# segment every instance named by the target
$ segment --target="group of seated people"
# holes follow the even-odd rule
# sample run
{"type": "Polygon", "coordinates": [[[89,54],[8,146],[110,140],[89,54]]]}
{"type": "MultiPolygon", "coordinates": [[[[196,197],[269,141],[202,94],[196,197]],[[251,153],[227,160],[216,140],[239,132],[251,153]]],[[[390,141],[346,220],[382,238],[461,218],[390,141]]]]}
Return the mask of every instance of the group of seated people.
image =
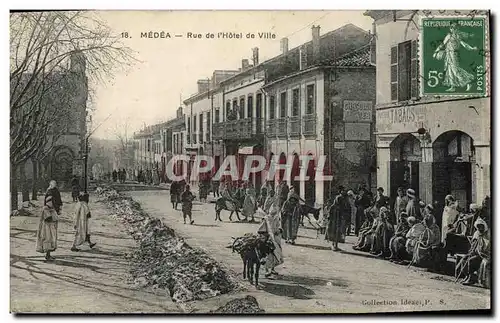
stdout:
{"type": "Polygon", "coordinates": [[[391,210],[385,206],[378,208],[369,208],[364,211],[365,218],[358,235],[358,240],[353,249],[370,253],[377,256],[398,264],[407,264],[439,270],[446,261],[448,254],[454,254],[463,253],[461,259],[456,262],[455,273],[457,280],[462,279],[462,284],[473,284],[478,280],[484,287],[489,272],[490,254],[490,241],[487,220],[482,214],[486,214],[476,204],[471,205],[469,214],[456,212],[457,203],[450,194],[445,201],[445,209],[443,213],[443,221],[440,228],[433,213],[434,209],[432,205],[425,206],[420,213],[418,218],[409,215],[404,211],[400,212],[395,227],[391,222],[391,210]],[[449,214],[453,215],[450,219],[449,214]]]}

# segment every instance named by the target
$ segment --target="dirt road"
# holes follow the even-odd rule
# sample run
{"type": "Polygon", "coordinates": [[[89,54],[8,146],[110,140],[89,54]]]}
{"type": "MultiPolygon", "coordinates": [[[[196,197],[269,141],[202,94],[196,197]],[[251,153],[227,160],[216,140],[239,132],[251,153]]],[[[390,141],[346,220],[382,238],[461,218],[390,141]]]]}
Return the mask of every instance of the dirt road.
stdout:
{"type": "MultiPolygon", "coordinates": [[[[356,313],[388,311],[420,311],[474,309],[490,309],[490,291],[479,287],[461,285],[453,283],[453,278],[426,272],[420,269],[409,269],[405,266],[396,265],[384,260],[377,259],[368,254],[353,251],[351,247],[354,242],[354,237],[348,237],[347,243],[339,245],[345,253],[333,253],[322,237],[318,239],[314,230],[300,228],[296,246],[284,245],[285,265],[278,268],[280,275],[277,279],[261,279],[261,291],[249,285],[249,290],[267,312],[296,313],[326,312],[331,313],[356,313]]],[[[193,213],[196,225],[183,225],[181,212],[172,210],[168,191],[149,192],[127,192],[140,203],[145,211],[160,218],[186,240],[191,246],[203,248],[211,255],[237,272],[243,271],[240,257],[226,248],[232,237],[240,236],[248,232],[255,232],[258,224],[238,223],[228,223],[229,212],[222,212],[223,223],[215,223],[214,204],[195,204],[193,213]]]]}
{"type": "Polygon", "coordinates": [[[124,256],[129,250],[135,246],[135,242],[118,221],[109,216],[109,211],[99,203],[90,203],[92,213],[91,228],[93,241],[98,245],[91,250],[86,246],[79,252],[70,252],[74,236],[73,225],[73,204],[68,194],[63,194],[64,205],[58,233],[58,249],[52,254],[57,260],[53,263],[46,263],[42,254],[36,253],[35,248],[38,217],[11,217],[10,224],[11,255],[10,256],[11,312],[36,313],[169,313],[181,311],[165,292],[154,292],[143,288],[139,285],[129,282],[128,261],[124,256]]]}

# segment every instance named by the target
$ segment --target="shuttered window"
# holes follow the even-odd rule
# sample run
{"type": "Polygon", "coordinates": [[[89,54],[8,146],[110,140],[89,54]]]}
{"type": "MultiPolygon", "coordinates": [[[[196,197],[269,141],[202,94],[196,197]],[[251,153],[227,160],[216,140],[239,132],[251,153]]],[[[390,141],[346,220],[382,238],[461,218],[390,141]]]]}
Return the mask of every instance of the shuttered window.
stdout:
{"type": "Polygon", "coordinates": [[[390,73],[391,95],[391,101],[395,102],[398,101],[405,101],[418,98],[418,86],[419,72],[417,54],[417,41],[409,41],[400,43],[396,46],[391,47],[391,68],[390,73]]]}
{"type": "Polygon", "coordinates": [[[395,46],[391,48],[391,68],[390,73],[391,93],[391,101],[397,101],[398,99],[398,48],[399,47],[395,46]]]}
{"type": "Polygon", "coordinates": [[[419,69],[417,55],[417,45],[418,47],[417,41],[413,40],[415,41],[411,41],[411,98],[413,99],[417,99],[419,95],[419,69]]]}

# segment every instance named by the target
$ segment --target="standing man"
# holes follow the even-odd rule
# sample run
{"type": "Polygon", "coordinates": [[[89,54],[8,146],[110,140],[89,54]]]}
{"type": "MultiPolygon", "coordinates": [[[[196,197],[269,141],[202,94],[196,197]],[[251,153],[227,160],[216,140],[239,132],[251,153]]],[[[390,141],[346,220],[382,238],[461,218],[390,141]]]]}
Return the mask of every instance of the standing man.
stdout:
{"type": "Polygon", "coordinates": [[[36,252],[45,253],[45,259],[48,261],[52,261],[55,259],[49,254],[57,249],[57,240],[58,220],[62,205],[63,205],[56,181],[51,180],[44,199],[44,206],[41,215],[37,235],[36,252]]]}
{"type": "Polygon", "coordinates": [[[335,198],[332,206],[329,211],[329,215],[325,239],[332,242],[332,251],[341,251],[338,247],[338,242],[345,242],[345,238],[343,234],[344,223],[342,223],[346,215],[350,217],[350,206],[345,188],[341,185],[339,188],[339,194],[335,198]]]}
{"type": "Polygon", "coordinates": [[[396,224],[399,225],[401,221],[401,213],[405,212],[406,214],[406,207],[408,203],[408,196],[405,195],[403,187],[398,187],[397,192],[398,197],[397,195],[395,202],[394,208],[394,212],[396,217],[396,224]]]}
{"type": "Polygon", "coordinates": [[[356,197],[355,203],[356,209],[355,232],[356,235],[358,235],[361,227],[365,220],[365,210],[370,207],[370,200],[368,195],[367,195],[365,186],[360,186],[358,195],[356,197]]]}
{"type": "Polygon", "coordinates": [[[170,187],[170,192],[172,207],[173,205],[174,210],[177,210],[177,206],[180,200],[180,194],[181,190],[180,183],[179,181],[173,181],[170,187]]]}
{"type": "Polygon", "coordinates": [[[188,216],[191,225],[194,224],[194,220],[192,220],[192,209],[194,197],[194,195],[190,190],[190,186],[186,184],[185,191],[181,194],[182,210],[183,214],[184,224],[186,224],[186,216],[188,216]]]}
{"type": "Polygon", "coordinates": [[[116,182],[117,181],[117,177],[118,175],[116,170],[113,170],[112,174],[112,178],[113,182],[116,182]]]}
{"type": "Polygon", "coordinates": [[[84,194],[80,194],[78,198],[79,200],[76,206],[76,212],[75,223],[74,228],[76,231],[74,242],[71,251],[76,252],[81,251],[77,247],[81,245],[87,241],[91,249],[97,244],[90,241],[89,219],[91,218],[91,214],[90,210],[88,206],[89,198],[89,194],[84,194]]]}
{"type": "Polygon", "coordinates": [[[78,199],[80,191],[80,186],[79,181],[76,175],[73,175],[71,182],[73,203],[78,201],[78,199]]]}
{"type": "Polygon", "coordinates": [[[407,191],[408,202],[406,206],[406,212],[409,218],[410,217],[414,217],[418,223],[419,222],[423,220],[420,214],[420,209],[418,203],[416,199],[415,191],[413,189],[409,188],[407,191]]]}
{"type": "Polygon", "coordinates": [[[285,180],[281,180],[280,184],[279,184],[277,192],[278,194],[279,207],[281,208],[286,200],[288,199],[289,189],[289,188],[285,180]]]}
{"type": "Polygon", "coordinates": [[[220,196],[220,191],[219,193],[220,185],[220,181],[213,178],[212,179],[212,186],[213,194],[214,198],[219,198],[220,196]]]}

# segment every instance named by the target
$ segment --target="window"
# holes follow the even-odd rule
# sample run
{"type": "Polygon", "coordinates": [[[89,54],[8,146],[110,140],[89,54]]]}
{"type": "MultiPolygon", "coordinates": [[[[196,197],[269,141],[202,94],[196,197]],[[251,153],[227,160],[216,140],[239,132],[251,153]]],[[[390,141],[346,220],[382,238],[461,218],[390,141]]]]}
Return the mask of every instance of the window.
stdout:
{"type": "Polygon", "coordinates": [[[275,97],[276,96],[272,95],[270,97],[269,115],[269,119],[275,119],[275,108],[276,110],[275,103],[275,97]]]}
{"type": "Polygon", "coordinates": [[[300,114],[300,90],[298,87],[297,89],[293,89],[292,94],[292,116],[299,116],[300,114]]]}
{"type": "Polygon", "coordinates": [[[183,133],[181,133],[180,136],[180,149],[179,153],[182,154],[183,152],[183,147],[184,149],[183,142],[184,144],[183,139],[184,141],[183,133]]]}
{"type": "Polygon", "coordinates": [[[215,111],[215,117],[214,115],[215,120],[214,123],[219,123],[220,121],[220,112],[219,108],[216,108],[215,111]]]}
{"type": "Polygon", "coordinates": [[[307,101],[306,104],[307,104],[306,109],[306,114],[314,114],[315,110],[315,85],[313,84],[309,84],[311,85],[307,85],[306,90],[307,101]]]}
{"type": "Polygon", "coordinates": [[[256,118],[259,119],[262,117],[262,94],[260,93],[258,93],[256,97],[256,118]]]}
{"type": "Polygon", "coordinates": [[[207,112],[207,126],[206,141],[210,141],[211,124],[211,113],[209,112],[207,112]]]}
{"type": "Polygon", "coordinates": [[[187,119],[187,144],[190,144],[191,130],[191,121],[189,116],[187,119]]]}
{"type": "Polygon", "coordinates": [[[229,115],[231,110],[231,104],[228,100],[226,103],[226,112],[225,112],[226,118],[226,120],[229,115]]]}
{"type": "Polygon", "coordinates": [[[244,98],[240,98],[239,113],[239,117],[240,119],[244,119],[245,117],[244,112],[245,114],[245,98],[243,97],[244,98]]]}
{"type": "Polygon", "coordinates": [[[196,132],[197,130],[197,116],[195,116],[197,115],[193,116],[193,132],[196,132]]]}
{"type": "Polygon", "coordinates": [[[232,108],[233,116],[236,116],[237,118],[238,108],[238,103],[236,99],[234,100],[233,101],[232,108]]]}
{"type": "Polygon", "coordinates": [[[200,113],[199,118],[199,132],[202,133],[204,128],[203,125],[204,118],[203,117],[203,113],[200,113]]]}
{"type": "Polygon", "coordinates": [[[249,95],[247,101],[247,118],[252,118],[253,116],[253,96],[251,95],[249,95]]]}
{"type": "Polygon", "coordinates": [[[391,69],[390,73],[391,95],[391,101],[404,101],[417,98],[418,96],[418,71],[417,48],[417,41],[407,41],[391,47],[391,69]]]}
{"type": "Polygon", "coordinates": [[[147,151],[150,152],[151,150],[151,142],[149,138],[147,141],[147,151]]]}
{"type": "Polygon", "coordinates": [[[286,92],[282,92],[280,95],[280,118],[283,118],[287,116],[287,94],[286,92]]]}

